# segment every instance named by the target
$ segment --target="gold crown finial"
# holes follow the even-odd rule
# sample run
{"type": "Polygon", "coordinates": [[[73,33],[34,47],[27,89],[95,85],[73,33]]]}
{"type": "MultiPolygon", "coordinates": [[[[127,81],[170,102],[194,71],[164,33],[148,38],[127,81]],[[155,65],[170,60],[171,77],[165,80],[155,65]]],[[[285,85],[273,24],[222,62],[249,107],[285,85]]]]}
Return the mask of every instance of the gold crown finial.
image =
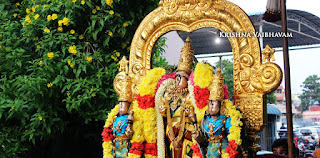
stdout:
{"type": "Polygon", "coordinates": [[[192,73],[191,72],[191,68],[193,64],[194,56],[194,50],[192,44],[190,42],[190,38],[188,37],[183,47],[182,48],[179,60],[179,62],[178,66],[177,71],[183,71],[188,74],[192,73]]]}
{"type": "Polygon", "coordinates": [[[128,66],[129,62],[126,60],[125,55],[120,62],[119,60],[119,64],[120,66],[119,71],[120,71],[116,76],[113,83],[115,92],[119,96],[118,101],[124,101],[131,102],[132,100],[132,94],[131,87],[132,81],[129,75],[128,74],[128,66]]]}
{"type": "Polygon", "coordinates": [[[210,88],[210,93],[209,100],[213,100],[222,101],[224,100],[224,78],[221,72],[221,68],[219,67],[216,74],[214,74],[212,82],[210,88]]]}

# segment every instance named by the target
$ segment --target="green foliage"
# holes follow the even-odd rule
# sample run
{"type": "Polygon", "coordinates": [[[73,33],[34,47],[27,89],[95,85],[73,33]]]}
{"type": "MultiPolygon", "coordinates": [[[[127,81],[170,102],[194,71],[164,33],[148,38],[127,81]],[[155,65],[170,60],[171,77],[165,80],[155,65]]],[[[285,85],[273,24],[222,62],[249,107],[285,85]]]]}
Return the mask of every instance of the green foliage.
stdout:
{"type": "MultiPolygon", "coordinates": [[[[86,127],[102,129],[103,124],[108,112],[117,103],[117,97],[113,89],[113,80],[117,72],[117,63],[120,57],[129,55],[130,45],[134,33],[144,16],[157,7],[157,0],[146,1],[142,0],[133,1],[117,0],[112,1],[76,0],[68,0],[64,1],[52,0],[10,1],[0,0],[0,70],[1,74],[0,85],[0,157],[26,157],[26,152],[38,145],[50,142],[58,135],[72,131],[76,131],[86,127]]],[[[95,136],[100,138],[99,133],[87,133],[95,136]]],[[[81,140],[90,138],[81,136],[81,140]]],[[[95,152],[102,152],[100,147],[95,152]]],[[[160,52],[163,45],[159,45],[160,52]]]]}
{"type": "Polygon", "coordinates": [[[275,95],[275,91],[271,92],[273,93],[267,94],[267,103],[272,104],[276,104],[277,99],[275,95]]]}
{"type": "Polygon", "coordinates": [[[231,101],[234,93],[233,92],[233,64],[232,59],[229,60],[222,60],[222,68],[220,65],[220,61],[215,64],[217,69],[219,67],[220,67],[222,71],[222,73],[224,76],[224,84],[227,85],[229,93],[228,96],[230,99],[231,101]]]}
{"type": "Polygon", "coordinates": [[[167,39],[166,37],[160,37],[157,42],[155,46],[154,45],[154,50],[152,56],[153,54],[152,61],[152,66],[153,68],[158,67],[165,67],[169,64],[168,63],[163,55],[164,55],[165,51],[165,49],[164,48],[168,46],[165,43],[167,39]]]}
{"type": "Polygon", "coordinates": [[[303,88],[303,93],[298,97],[301,99],[301,103],[299,107],[302,111],[306,111],[310,109],[308,108],[313,105],[314,105],[315,101],[316,102],[320,103],[320,77],[314,74],[306,78],[302,85],[301,85],[303,88]]]}

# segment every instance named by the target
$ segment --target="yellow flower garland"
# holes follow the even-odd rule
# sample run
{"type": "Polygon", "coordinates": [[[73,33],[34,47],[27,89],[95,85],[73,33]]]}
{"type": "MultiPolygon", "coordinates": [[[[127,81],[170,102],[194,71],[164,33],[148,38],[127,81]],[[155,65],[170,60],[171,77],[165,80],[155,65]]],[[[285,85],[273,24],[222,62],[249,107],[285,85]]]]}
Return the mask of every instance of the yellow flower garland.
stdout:
{"type": "MultiPolygon", "coordinates": [[[[103,142],[102,147],[103,145],[103,158],[113,158],[113,152],[112,154],[113,145],[112,140],[111,140],[107,142],[103,142]]],[[[106,128],[110,127],[113,123],[118,113],[118,111],[119,105],[116,105],[111,111],[108,115],[107,119],[104,126],[106,128]]]]}
{"type": "MultiPolygon", "coordinates": [[[[142,143],[145,141],[148,143],[156,143],[157,141],[157,133],[156,131],[157,127],[157,123],[156,119],[157,115],[155,110],[154,107],[150,108],[144,109],[139,108],[138,102],[134,100],[133,104],[133,108],[135,121],[134,120],[133,126],[134,134],[132,139],[131,142],[135,142],[142,143]]],[[[138,87],[138,93],[141,97],[147,95],[151,95],[153,98],[155,95],[155,90],[158,82],[165,73],[165,69],[161,68],[155,68],[150,71],[147,74],[142,80],[138,87]]],[[[142,155],[138,155],[130,153],[128,155],[129,158],[137,158],[141,156],[142,155]]],[[[145,153],[144,157],[148,158],[152,158],[157,157],[145,153]]]]}
{"type": "Polygon", "coordinates": [[[195,85],[199,86],[201,88],[208,88],[212,81],[213,77],[213,67],[208,64],[204,63],[201,62],[196,65],[194,73],[194,81],[195,85]]]}

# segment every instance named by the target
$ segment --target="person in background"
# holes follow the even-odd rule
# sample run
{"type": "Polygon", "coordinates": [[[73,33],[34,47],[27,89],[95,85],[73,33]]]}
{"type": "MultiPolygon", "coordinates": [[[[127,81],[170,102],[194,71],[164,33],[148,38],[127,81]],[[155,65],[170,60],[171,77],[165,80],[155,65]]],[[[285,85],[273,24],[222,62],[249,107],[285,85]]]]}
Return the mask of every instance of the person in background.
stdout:
{"type": "Polygon", "coordinates": [[[272,151],[274,154],[281,155],[288,155],[288,146],[287,139],[278,139],[274,141],[272,145],[272,151]]]}
{"type": "Polygon", "coordinates": [[[286,129],[286,126],[285,128],[284,123],[282,123],[282,127],[281,125],[280,129],[286,129]]]}

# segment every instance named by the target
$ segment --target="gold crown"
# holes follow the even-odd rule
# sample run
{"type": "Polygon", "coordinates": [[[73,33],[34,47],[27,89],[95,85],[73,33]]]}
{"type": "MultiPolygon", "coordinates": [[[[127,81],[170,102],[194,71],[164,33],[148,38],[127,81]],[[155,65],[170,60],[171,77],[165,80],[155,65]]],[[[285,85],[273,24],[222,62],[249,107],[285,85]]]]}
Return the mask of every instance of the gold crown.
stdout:
{"type": "Polygon", "coordinates": [[[116,76],[113,83],[115,92],[119,96],[118,101],[124,101],[131,102],[132,100],[132,91],[131,89],[132,81],[128,74],[128,65],[129,63],[124,56],[119,63],[120,66],[119,71],[120,71],[116,76]]]}
{"type": "Polygon", "coordinates": [[[217,73],[213,75],[213,79],[210,87],[210,93],[209,100],[213,100],[222,101],[224,100],[224,78],[222,74],[221,75],[221,71],[220,66],[217,70],[217,73]]]}
{"type": "Polygon", "coordinates": [[[194,51],[193,47],[190,42],[190,38],[188,37],[186,40],[186,42],[182,48],[179,61],[178,68],[177,66],[177,71],[183,71],[187,73],[188,74],[190,74],[192,65],[193,65],[194,55],[194,51]]]}

